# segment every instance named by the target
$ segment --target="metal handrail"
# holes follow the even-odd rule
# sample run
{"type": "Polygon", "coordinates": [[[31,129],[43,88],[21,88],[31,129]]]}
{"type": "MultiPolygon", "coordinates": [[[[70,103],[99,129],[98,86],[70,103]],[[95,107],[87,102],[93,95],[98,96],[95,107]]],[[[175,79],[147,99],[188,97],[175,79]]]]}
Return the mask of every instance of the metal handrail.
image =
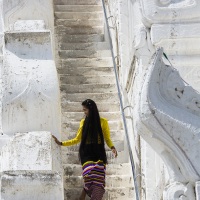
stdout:
{"type": "Polygon", "coordinates": [[[139,195],[137,183],[136,178],[138,177],[135,174],[135,167],[134,163],[132,150],[131,147],[129,138],[127,125],[125,116],[124,111],[122,98],[120,90],[119,77],[118,79],[117,69],[117,65],[115,59],[113,47],[111,35],[109,27],[107,14],[104,0],[102,0],[102,4],[104,12],[105,19],[108,32],[109,41],[111,50],[112,58],[114,69],[116,81],[118,92],[118,94],[120,102],[120,106],[122,114],[123,124],[124,124],[125,134],[127,142],[129,154],[131,163],[133,178],[134,182],[134,186],[136,195],[136,200],[139,200],[139,195]]]}

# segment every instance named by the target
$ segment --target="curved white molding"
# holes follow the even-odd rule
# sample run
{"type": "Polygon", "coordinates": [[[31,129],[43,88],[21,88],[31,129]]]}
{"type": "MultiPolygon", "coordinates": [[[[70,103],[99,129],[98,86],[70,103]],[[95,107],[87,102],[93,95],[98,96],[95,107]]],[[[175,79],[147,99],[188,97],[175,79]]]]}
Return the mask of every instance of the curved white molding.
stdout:
{"type": "Polygon", "coordinates": [[[53,0],[33,0],[35,1],[29,0],[4,0],[3,3],[4,11],[3,13],[5,25],[5,30],[8,31],[13,30],[14,24],[17,20],[44,20],[46,25],[46,28],[51,30],[53,33],[54,27],[54,23],[53,4],[53,0]]]}
{"type": "Polygon", "coordinates": [[[5,51],[3,71],[3,112],[2,116],[3,124],[2,122],[3,133],[9,136],[13,136],[14,133],[19,132],[44,131],[48,131],[59,137],[60,137],[60,95],[57,73],[51,50],[51,36],[49,31],[45,31],[41,32],[21,32],[5,33],[5,39],[6,43],[5,47],[5,51]]]}
{"type": "Polygon", "coordinates": [[[139,99],[139,105],[138,109],[139,117],[137,122],[137,126],[140,131],[140,133],[143,137],[162,157],[167,167],[172,182],[176,181],[184,183],[189,182],[194,183],[200,179],[200,167],[199,163],[200,155],[200,147],[199,143],[200,135],[200,127],[199,123],[200,119],[200,108],[199,104],[200,100],[200,94],[184,82],[177,71],[170,66],[164,64],[162,60],[162,50],[159,50],[156,55],[152,64],[148,69],[139,99]]]}
{"type": "Polygon", "coordinates": [[[163,199],[168,200],[180,200],[178,199],[187,200],[195,200],[194,190],[194,186],[189,183],[187,184],[183,184],[179,182],[175,182],[173,183],[168,185],[165,189],[163,195],[163,199]]]}
{"type": "Polygon", "coordinates": [[[150,26],[151,24],[158,23],[169,23],[192,22],[200,22],[200,11],[199,13],[200,7],[200,2],[197,0],[180,0],[176,1],[164,0],[140,0],[141,7],[141,11],[143,18],[144,21],[150,26]]]}

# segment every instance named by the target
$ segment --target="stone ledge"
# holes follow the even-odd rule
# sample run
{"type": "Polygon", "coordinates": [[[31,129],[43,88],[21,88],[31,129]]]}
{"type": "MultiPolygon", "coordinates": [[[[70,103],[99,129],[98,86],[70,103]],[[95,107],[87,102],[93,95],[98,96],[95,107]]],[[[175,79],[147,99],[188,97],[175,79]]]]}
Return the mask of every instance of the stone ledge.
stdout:
{"type": "Polygon", "coordinates": [[[14,200],[12,199],[18,200],[27,199],[27,200],[31,198],[33,200],[62,200],[64,199],[63,194],[63,189],[62,176],[59,172],[43,171],[38,172],[32,171],[7,171],[2,173],[1,180],[1,198],[5,200],[14,200]]]}

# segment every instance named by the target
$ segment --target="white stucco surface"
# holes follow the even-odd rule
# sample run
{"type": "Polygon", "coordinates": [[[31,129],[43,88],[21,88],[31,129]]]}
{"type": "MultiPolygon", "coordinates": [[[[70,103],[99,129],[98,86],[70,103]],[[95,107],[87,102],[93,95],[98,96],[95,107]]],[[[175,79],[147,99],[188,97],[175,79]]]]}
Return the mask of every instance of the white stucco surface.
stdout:
{"type": "Polygon", "coordinates": [[[5,36],[6,43],[5,47],[3,71],[3,100],[2,98],[3,106],[3,122],[2,126],[4,134],[12,136],[13,132],[46,131],[50,131],[58,137],[60,132],[60,109],[59,90],[58,79],[54,61],[52,56],[50,31],[39,31],[37,32],[16,32],[6,33],[5,36]]]}
{"type": "Polygon", "coordinates": [[[145,24],[149,26],[150,28],[151,24],[158,23],[170,23],[168,24],[183,22],[191,23],[192,22],[199,22],[200,20],[200,15],[199,11],[200,7],[200,2],[197,0],[181,0],[177,1],[169,0],[168,1],[164,0],[140,0],[141,10],[144,20],[145,24]]]}
{"type": "Polygon", "coordinates": [[[8,31],[13,31],[14,29],[15,24],[17,20],[44,20],[45,22],[46,28],[52,30],[53,32],[53,27],[54,21],[53,16],[53,0],[33,0],[35,1],[29,0],[3,0],[3,13],[5,26],[5,30],[8,31]]]}
{"type": "Polygon", "coordinates": [[[49,132],[31,132],[27,133],[19,133],[15,134],[14,138],[9,141],[7,145],[3,146],[1,153],[1,171],[28,170],[36,171],[43,170],[57,171],[61,173],[62,172],[61,159],[60,154],[61,154],[59,146],[55,144],[54,140],[49,132]]]}
{"type": "Polygon", "coordinates": [[[37,171],[39,172],[33,171],[8,171],[3,173],[1,177],[1,199],[4,200],[20,200],[24,199],[29,200],[29,199],[36,200],[63,200],[63,193],[62,176],[58,173],[47,171],[37,171]]]}
{"type": "MultiPolygon", "coordinates": [[[[141,177],[140,182],[142,186],[141,199],[156,200],[161,199],[170,200],[178,198],[181,194],[188,200],[196,198],[194,193],[195,187],[195,182],[199,180],[198,170],[198,138],[195,139],[196,143],[194,144],[193,137],[198,137],[198,120],[195,120],[198,114],[198,108],[194,104],[196,99],[198,103],[198,97],[194,97],[194,93],[198,96],[196,90],[200,91],[199,84],[199,71],[200,67],[199,56],[199,2],[194,0],[190,1],[186,0],[175,1],[167,0],[155,0],[125,1],[115,1],[109,0],[107,9],[117,26],[115,30],[111,29],[112,33],[112,39],[118,55],[119,67],[119,77],[121,84],[125,106],[128,106],[125,111],[127,116],[129,136],[133,143],[132,147],[134,152],[134,146],[138,148],[137,152],[142,154],[139,158],[136,153],[135,163],[141,170],[141,177]],[[172,99],[169,102],[178,107],[183,106],[184,108],[179,113],[175,107],[167,114],[174,117],[178,115],[182,118],[170,124],[164,123],[163,127],[169,131],[173,136],[178,135],[172,140],[175,140],[174,148],[182,148],[187,159],[180,162],[180,155],[174,149],[171,157],[168,149],[162,153],[163,148],[170,148],[170,144],[166,140],[161,142],[160,139],[155,138],[154,134],[157,130],[161,135],[160,125],[156,124],[155,129],[149,131],[143,123],[139,125],[136,123],[138,110],[141,102],[140,96],[147,72],[149,69],[151,60],[156,48],[161,46],[175,68],[179,70],[180,77],[168,73],[164,75],[162,86],[159,93],[155,95],[156,82],[151,92],[156,100],[155,105],[161,105],[158,110],[164,113],[163,109],[169,110],[169,103],[163,98],[158,99],[158,94],[163,93],[166,88],[172,93],[172,89],[167,88],[177,84],[177,93],[183,85],[182,78],[189,84],[184,91],[183,99],[180,97],[181,102],[174,104],[174,97],[165,94],[172,99]],[[138,133],[150,144],[148,145],[142,140],[137,144],[135,138],[138,133]],[[190,109],[195,112],[193,116],[185,110],[190,109]],[[195,133],[187,134],[189,131],[196,131],[195,133]],[[174,163],[178,162],[178,166],[176,169],[174,163]],[[189,165],[195,165],[190,170],[189,165]],[[196,128],[192,128],[194,124],[195,123],[196,128]],[[153,151],[157,149],[157,154],[153,151]],[[182,179],[180,174],[184,174],[182,179]],[[154,174],[151,169],[154,169],[154,174]],[[187,180],[190,183],[186,184],[187,180]],[[186,164],[191,162],[193,164],[186,164]],[[180,132],[185,134],[179,134],[180,132]],[[197,152],[196,156],[194,152],[197,152]]],[[[145,113],[145,104],[141,106],[142,113],[145,113]]],[[[145,121],[147,124],[152,120],[146,116],[145,121]]],[[[163,58],[165,63],[170,65],[169,61],[163,58]]],[[[146,82],[146,87],[149,87],[150,82],[146,82]]],[[[162,120],[159,115],[158,119],[162,120]]]]}

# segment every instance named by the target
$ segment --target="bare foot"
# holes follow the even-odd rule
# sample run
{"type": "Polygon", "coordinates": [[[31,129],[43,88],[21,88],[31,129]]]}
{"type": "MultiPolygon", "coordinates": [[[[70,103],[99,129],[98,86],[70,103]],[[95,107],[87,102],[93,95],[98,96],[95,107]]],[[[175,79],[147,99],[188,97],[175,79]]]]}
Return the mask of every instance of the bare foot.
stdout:
{"type": "Polygon", "coordinates": [[[79,199],[80,200],[85,200],[86,194],[85,190],[83,189],[81,193],[81,195],[79,199]]]}

